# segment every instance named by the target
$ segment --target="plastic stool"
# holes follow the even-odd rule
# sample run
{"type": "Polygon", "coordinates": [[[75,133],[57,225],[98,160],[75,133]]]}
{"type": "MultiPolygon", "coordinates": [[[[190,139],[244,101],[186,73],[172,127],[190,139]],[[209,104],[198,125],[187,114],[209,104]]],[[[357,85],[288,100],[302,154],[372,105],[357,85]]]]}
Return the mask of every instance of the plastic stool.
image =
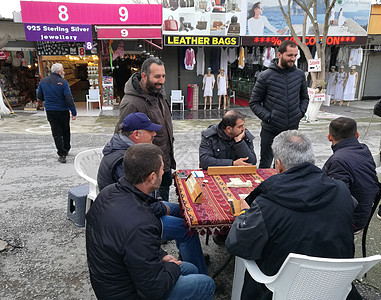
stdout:
{"type": "Polygon", "coordinates": [[[89,185],[83,185],[77,187],[71,188],[68,193],[67,215],[67,219],[69,219],[74,222],[76,226],[81,227],[85,227],[85,220],[86,204],[87,196],[89,192],[89,185]]]}

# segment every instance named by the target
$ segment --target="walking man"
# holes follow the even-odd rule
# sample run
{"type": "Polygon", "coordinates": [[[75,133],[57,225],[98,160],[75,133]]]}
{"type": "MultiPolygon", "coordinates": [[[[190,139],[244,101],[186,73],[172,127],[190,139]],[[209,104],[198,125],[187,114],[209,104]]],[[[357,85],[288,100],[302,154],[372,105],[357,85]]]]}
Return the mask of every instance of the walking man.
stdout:
{"type": "Polygon", "coordinates": [[[50,124],[52,133],[59,158],[58,161],[62,163],[66,163],[66,157],[71,147],[70,142],[70,112],[71,110],[72,120],[75,120],[77,115],[73,97],[71,93],[69,85],[67,81],[63,79],[65,74],[63,65],[59,63],[54,63],[51,68],[51,75],[41,80],[38,87],[37,96],[38,99],[44,101],[44,106],[48,120],[50,124]]]}
{"type": "Polygon", "coordinates": [[[259,168],[270,168],[273,159],[273,155],[271,147],[274,138],[280,133],[287,130],[298,129],[299,123],[307,109],[309,100],[306,81],[304,73],[294,65],[298,51],[297,45],[293,41],[285,40],[280,45],[277,54],[278,58],[274,59],[267,70],[261,73],[257,80],[252,93],[249,104],[251,109],[258,118],[262,120],[261,124],[262,128],[260,133],[261,139],[260,161],[259,168]]]}
{"type": "Polygon", "coordinates": [[[131,113],[140,112],[145,113],[153,123],[161,125],[162,129],[158,131],[153,143],[161,148],[163,152],[164,168],[164,173],[161,185],[159,189],[159,193],[163,200],[168,201],[169,195],[169,188],[172,183],[172,169],[176,169],[176,163],[174,158],[173,141],[173,128],[169,104],[167,103],[166,96],[164,89],[165,77],[165,70],[164,63],[158,58],[149,58],[143,62],[141,69],[141,73],[135,73],[127,82],[124,89],[125,94],[121,102],[119,120],[115,128],[115,133],[119,132],[120,126],[125,117],[131,113]]]}

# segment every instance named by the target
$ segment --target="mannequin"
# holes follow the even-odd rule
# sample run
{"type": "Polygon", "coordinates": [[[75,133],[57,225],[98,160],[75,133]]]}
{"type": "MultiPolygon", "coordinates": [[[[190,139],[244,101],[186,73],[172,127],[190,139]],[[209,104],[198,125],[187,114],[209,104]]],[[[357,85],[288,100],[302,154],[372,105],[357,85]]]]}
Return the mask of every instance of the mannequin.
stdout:
{"type": "Polygon", "coordinates": [[[343,105],[343,101],[347,101],[347,106],[349,106],[350,102],[350,101],[354,101],[354,96],[355,96],[358,79],[358,73],[355,71],[356,67],[352,66],[350,71],[347,75],[344,85],[343,100],[340,101],[339,106],[343,105]]]}
{"type": "Polygon", "coordinates": [[[225,71],[223,67],[222,69],[221,67],[220,72],[217,77],[218,98],[219,103],[218,108],[219,110],[221,106],[221,96],[223,96],[224,100],[223,109],[226,110],[227,100],[227,90],[228,82],[227,75],[223,72],[225,71]]]}
{"type": "Polygon", "coordinates": [[[336,68],[335,66],[331,66],[330,71],[327,75],[327,80],[326,95],[330,95],[331,97],[331,104],[334,104],[335,101],[332,99],[334,99],[335,87],[335,82],[337,73],[336,72],[336,68]]]}
{"type": "Polygon", "coordinates": [[[337,100],[338,101],[341,101],[343,98],[344,83],[346,78],[346,74],[344,71],[344,66],[340,66],[339,71],[340,72],[336,73],[335,84],[335,88],[333,100],[335,101],[331,104],[335,104],[337,100]]]}
{"type": "Polygon", "coordinates": [[[212,103],[213,92],[215,81],[214,75],[211,73],[211,69],[212,68],[208,67],[207,72],[204,76],[203,79],[203,86],[202,88],[204,92],[204,110],[206,110],[207,98],[208,96],[210,100],[209,104],[209,108],[211,111],[212,103]]]}

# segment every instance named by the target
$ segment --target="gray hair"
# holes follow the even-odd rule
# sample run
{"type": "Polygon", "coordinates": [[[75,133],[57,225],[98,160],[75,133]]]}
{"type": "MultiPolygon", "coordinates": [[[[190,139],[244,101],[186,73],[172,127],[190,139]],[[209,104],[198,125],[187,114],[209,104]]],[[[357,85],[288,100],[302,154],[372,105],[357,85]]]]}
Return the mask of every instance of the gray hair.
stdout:
{"type": "Polygon", "coordinates": [[[282,164],[287,171],[291,168],[303,163],[308,162],[315,165],[315,158],[313,150],[311,140],[301,133],[296,130],[289,130],[279,134],[274,140],[272,146],[273,153],[274,155],[274,159],[279,159],[282,164]]]}
{"type": "Polygon", "coordinates": [[[154,58],[149,58],[144,61],[141,68],[141,73],[145,73],[148,77],[150,74],[150,66],[154,63],[160,66],[164,66],[164,63],[157,57],[152,57],[154,58]]]}
{"type": "Polygon", "coordinates": [[[51,73],[57,73],[61,70],[63,70],[63,65],[60,63],[56,63],[52,65],[51,69],[51,73]]]}

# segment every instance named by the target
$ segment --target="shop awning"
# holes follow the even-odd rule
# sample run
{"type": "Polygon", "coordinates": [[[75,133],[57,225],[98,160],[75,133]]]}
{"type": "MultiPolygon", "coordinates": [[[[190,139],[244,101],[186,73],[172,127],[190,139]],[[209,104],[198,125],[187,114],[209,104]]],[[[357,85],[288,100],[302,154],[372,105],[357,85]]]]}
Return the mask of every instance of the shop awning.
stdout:
{"type": "Polygon", "coordinates": [[[161,39],[162,37],[161,26],[96,26],[96,28],[98,39],[161,39]]]}

